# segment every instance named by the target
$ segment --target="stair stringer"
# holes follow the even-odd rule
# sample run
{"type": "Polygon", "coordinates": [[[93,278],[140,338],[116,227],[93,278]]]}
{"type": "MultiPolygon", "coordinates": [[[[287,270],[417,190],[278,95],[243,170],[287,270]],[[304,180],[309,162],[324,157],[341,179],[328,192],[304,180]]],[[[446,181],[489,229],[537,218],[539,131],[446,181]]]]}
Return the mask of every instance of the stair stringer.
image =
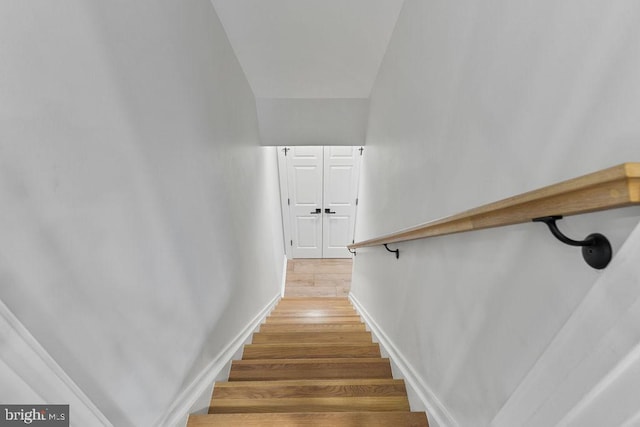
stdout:
{"type": "Polygon", "coordinates": [[[373,336],[373,340],[378,343],[383,357],[388,357],[391,363],[394,378],[404,379],[412,411],[426,411],[430,427],[459,427],[459,424],[437,397],[431,389],[419,376],[413,366],[409,363],[400,350],[379,326],[354,295],[350,292],[349,299],[373,336]]]}
{"type": "Polygon", "coordinates": [[[244,345],[250,342],[253,335],[280,300],[280,292],[236,335],[236,336],[216,357],[211,360],[195,379],[185,387],[165,413],[160,416],[152,425],[161,426],[182,427],[187,426],[189,414],[206,414],[211,397],[215,380],[227,380],[232,360],[240,357],[244,345]],[[197,407],[201,401],[206,403],[206,408],[197,407]]]}

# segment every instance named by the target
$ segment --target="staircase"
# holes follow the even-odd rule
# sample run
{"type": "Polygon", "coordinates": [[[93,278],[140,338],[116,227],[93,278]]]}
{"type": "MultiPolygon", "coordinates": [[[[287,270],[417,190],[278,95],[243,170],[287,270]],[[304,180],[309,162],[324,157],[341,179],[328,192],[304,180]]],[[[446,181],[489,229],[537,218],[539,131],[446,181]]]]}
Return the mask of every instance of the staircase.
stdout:
{"type": "Polygon", "coordinates": [[[208,415],[190,415],[187,427],[319,426],[416,427],[429,427],[425,412],[410,412],[404,381],[392,379],[389,359],[381,358],[379,346],[373,343],[371,337],[347,298],[318,298],[284,297],[253,337],[252,344],[245,345],[242,360],[233,360],[228,382],[216,382],[208,415]]]}

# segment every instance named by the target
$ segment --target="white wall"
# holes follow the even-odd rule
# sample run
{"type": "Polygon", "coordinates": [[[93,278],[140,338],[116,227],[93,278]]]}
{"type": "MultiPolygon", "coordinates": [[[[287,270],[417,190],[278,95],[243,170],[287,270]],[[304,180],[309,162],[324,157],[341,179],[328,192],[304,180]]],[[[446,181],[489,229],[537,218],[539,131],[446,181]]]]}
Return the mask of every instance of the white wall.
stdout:
{"type": "Polygon", "coordinates": [[[345,145],[350,146],[364,144],[366,133],[368,113],[368,99],[348,98],[337,99],[333,98],[304,99],[258,98],[256,101],[260,133],[260,141],[262,145],[345,145]]]}
{"type": "MultiPolygon", "coordinates": [[[[552,1],[523,2],[491,1],[484,3],[406,0],[372,93],[365,155],[363,161],[356,240],[363,240],[627,161],[640,161],[640,26],[640,5],[633,1],[606,2],[552,1]]],[[[352,294],[369,313],[423,383],[433,421],[442,425],[478,426],[555,425],[621,361],[633,351],[607,352],[605,334],[625,331],[612,326],[588,339],[598,352],[603,368],[581,385],[562,377],[588,354],[579,338],[554,340],[554,336],[567,336],[567,321],[589,305],[591,318],[573,329],[588,335],[589,325],[608,313],[609,287],[602,285],[605,276],[622,280],[627,297],[633,301],[640,296],[634,276],[592,270],[582,261],[579,250],[558,243],[541,224],[520,225],[400,244],[400,260],[380,248],[360,249],[355,260],[352,294]],[[556,363],[579,339],[581,352],[575,359],[556,363]],[[553,366],[555,375],[543,385],[540,373],[553,366]],[[545,400],[562,388],[565,399],[545,400]]],[[[565,219],[558,226],[572,237],[581,238],[596,230],[609,236],[616,255],[610,269],[620,268],[621,247],[640,218],[640,211],[637,207],[565,219]]],[[[638,257],[637,245],[629,244],[623,259],[638,257]]],[[[619,425],[590,423],[589,418],[574,414],[585,425],[619,425]]]]}
{"type": "MultiPolygon", "coordinates": [[[[150,426],[201,371],[280,291],[283,253],[275,149],[259,147],[255,100],[209,0],[157,1],[32,0],[27,2],[7,1],[0,3],[0,275],[0,299],[115,426],[150,426]]],[[[3,367],[2,390],[25,388],[3,367]]]]}

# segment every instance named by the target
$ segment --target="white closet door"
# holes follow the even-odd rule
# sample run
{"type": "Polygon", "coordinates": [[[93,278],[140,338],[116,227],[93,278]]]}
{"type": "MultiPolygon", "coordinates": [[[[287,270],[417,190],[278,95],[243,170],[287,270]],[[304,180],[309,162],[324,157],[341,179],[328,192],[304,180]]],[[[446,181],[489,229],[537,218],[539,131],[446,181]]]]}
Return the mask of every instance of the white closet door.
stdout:
{"type": "Polygon", "coordinates": [[[323,258],[322,232],[323,222],[322,200],[323,196],[323,147],[311,146],[295,146],[290,148],[286,157],[287,162],[292,244],[292,254],[294,258],[323,258]]]}
{"type": "Polygon", "coordinates": [[[294,258],[348,258],[352,256],[345,247],[352,242],[354,236],[359,172],[362,148],[346,146],[293,146],[291,147],[279,147],[278,162],[282,169],[280,174],[283,214],[283,220],[289,255],[294,258]]]}
{"type": "Polygon", "coordinates": [[[323,258],[348,258],[352,256],[345,247],[352,242],[355,229],[356,205],[358,187],[361,153],[358,147],[342,146],[326,146],[324,150],[324,170],[323,225],[323,258]]]}

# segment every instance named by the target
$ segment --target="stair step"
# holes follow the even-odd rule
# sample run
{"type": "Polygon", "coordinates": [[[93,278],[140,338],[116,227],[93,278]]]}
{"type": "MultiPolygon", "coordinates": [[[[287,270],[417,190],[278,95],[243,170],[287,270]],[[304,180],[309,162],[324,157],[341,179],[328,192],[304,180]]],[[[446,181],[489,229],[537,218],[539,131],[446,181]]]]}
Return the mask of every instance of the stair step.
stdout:
{"type": "Polygon", "coordinates": [[[341,380],[300,380],[264,381],[216,382],[214,387],[213,398],[238,399],[284,398],[301,397],[352,397],[375,396],[406,396],[406,388],[403,380],[395,379],[351,379],[341,380]]]}
{"type": "Polygon", "coordinates": [[[260,327],[260,332],[270,333],[273,332],[277,333],[286,332],[349,332],[366,331],[365,323],[350,323],[342,324],[338,323],[316,324],[308,324],[273,323],[269,324],[262,324],[260,327]]]}
{"type": "Polygon", "coordinates": [[[325,301],[287,301],[287,297],[281,301],[274,310],[286,310],[315,309],[353,309],[353,305],[347,300],[325,301]]]}
{"type": "Polygon", "coordinates": [[[409,405],[403,380],[344,380],[298,381],[242,382],[224,382],[216,383],[209,413],[286,412],[296,412],[307,411],[311,412],[370,411],[409,411],[409,405]]]}
{"type": "Polygon", "coordinates": [[[254,333],[252,341],[253,344],[288,343],[372,343],[371,332],[364,332],[262,332],[254,333]]]}
{"type": "Polygon", "coordinates": [[[279,304],[327,304],[325,303],[334,304],[350,304],[349,298],[345,297],[314,297],[292,296],[282,298],[279,302],[279,304]]]}
{"type": "Polygon", "coordinates": [[[321,310],[319,309],[329,310],[333,309],[340,310],[344,310],[353,309],[353,305],[348,301],[344,302],[286,302],[283,299],[273,310],[301,310],[305,309],[314,310],[321,310]]]}
{"type": "Polygon", "coordinates": [[[303,379],[330,379],[379,378],[392,378],[390,363],[387,358],[322,358],[320,359],[282,359],[260,360],[236,360],[232,362],[231,370],[229,376],[229,381],[249,381],[303,379]]]}
{"type": "Polygon", "coordinates": [[[187,427],[302,427],[353,427],[357,426],[378,427],[429,427],[425,412],[329,412],[323,413],[311,412],[309,413],[289,413],[229,414],[190,415],[187,427]]]}
{"type": "Polygon", "coordinates": [[[312,397],[294,398],[235,399],[216,399],[211,405],[208,413],[259,413],[296,412],[325,412],[374,411],[378,412],[389,411],[409,411],[409,405],[406,397],[398,396],[367,396],[365,397],[324,397],[316,398],[312,397]]]}
{"type": "Polygon", "coordinates": [[[337,301],[310,301],[306,302],[304,301],[288,302],[284,300],[279,301],[281,302],[273,309],[291,310],[302,309],[306,308],[311,309],[354,309],[353,305],[348,301],[343,300],[337,301]]]}
{"type": "Polygon", "coordinates": [[[299,316],[295,317],[291,316],[277,316],[269,317],[265,320],[265,324],[280,324],[284,323],[293,324],[312,324],[335,323],[361,323],[361,318],[357,315],[349,315],[347,316],[316,317],[299,316]]]}
{"type": "Polygon", "coordinates": [[[287,310],[300,310],[306,308],[311,310],[318,309],[324,309],[328,310],[333,309],[339,310],[346,309],[353,309],[353,305],[348,301],[330,301],[308,302],[287,302],[282,299],[274,309],[287,310]]]}
{"type": "Polygon", "coordinates": [[[319,308],[307,309],[303,308],[291,309],[276,309],[271,312],[269,316],[274,316],[281,317],[285,316],[298,317],[321,317],[344,316],[357,315],[357,312],[352,308],[344,307],[346,308],[319,308]]]}
{"type": "Polygon", "coordinates": [[[297,343],[275,344],[253,344],[245,345],[242,358],[244,360],[267,359],[277,359],[324,358],[372,358],[381,356],[379,346],[370,342],[368,343],[341,343],[337,344],[331,343],[297,343]]]}

